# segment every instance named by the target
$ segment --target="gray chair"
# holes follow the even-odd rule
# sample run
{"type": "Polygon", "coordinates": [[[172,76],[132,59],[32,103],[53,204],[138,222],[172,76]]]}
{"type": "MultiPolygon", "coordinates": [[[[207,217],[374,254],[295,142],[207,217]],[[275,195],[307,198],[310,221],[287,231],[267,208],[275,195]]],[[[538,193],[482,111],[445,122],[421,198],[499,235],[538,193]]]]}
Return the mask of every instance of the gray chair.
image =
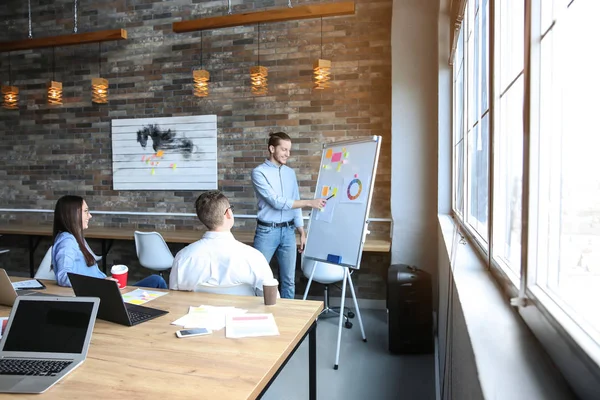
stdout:
{"type": "Polygon", "coordinates": [[[34,278],[37,279],[56,281],[56,276],[54,272],[51,268],[52,256],[52,252],[53,246],[50,246],[40,264],[35,274],[34,278]]]}
{"type": "Polygon", "coordinates": [[[135,231],[134,236],[137,256],[141,265],[146,268],[156,271],[162,276],[162,272],[171,268],[173,263],[174,258],[169,248],[160,233],[156,232],[147,232],[135,231]]]}

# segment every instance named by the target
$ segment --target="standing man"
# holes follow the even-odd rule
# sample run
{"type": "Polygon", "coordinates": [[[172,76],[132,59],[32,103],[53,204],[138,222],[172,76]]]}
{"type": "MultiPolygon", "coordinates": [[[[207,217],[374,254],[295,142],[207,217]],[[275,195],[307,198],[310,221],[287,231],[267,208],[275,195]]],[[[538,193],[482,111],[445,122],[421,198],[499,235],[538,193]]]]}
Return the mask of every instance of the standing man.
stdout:
{"type": "Polygon", "coordinates": [[[295,229],[300,233],[300,252],[304,250],[306,238],[302,216],[301,208],[310,207],[319,209],[325,206],[326,199],[300,200],[298,184],[295,172],[286,165],[292,145],[291,138],[284,132],[270,133],[268,145],[269,157],[266,161],[252,171],[252,182],[258,201],[258,214],[257,225],[254,240],[254,247],[260,251],[269,263],[276,252],[279,268],[281,297],[294,299],[295,292],[296,240],[295,229]]]}

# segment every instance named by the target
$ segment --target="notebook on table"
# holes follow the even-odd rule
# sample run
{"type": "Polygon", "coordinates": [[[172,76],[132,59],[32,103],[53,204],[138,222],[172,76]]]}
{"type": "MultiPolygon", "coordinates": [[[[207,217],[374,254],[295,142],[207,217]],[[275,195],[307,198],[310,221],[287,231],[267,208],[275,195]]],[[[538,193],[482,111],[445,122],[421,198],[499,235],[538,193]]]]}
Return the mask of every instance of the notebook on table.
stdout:
{"type": "Polygon", "coordinates": [[[123,325],[132,326],[163,315],[168,313],[168,311],[161,310],[143,306],[126,303],[124,302],[119,288],[117,282],[110,280],[86,276],[72,273],[67,273],[74,292],[76,296],[82,296],[99,297],[101,301],[98,313],[98,318],[123,325]]]}
{"type": "Polygon", "coordinates": [[[85,360],[90,342],[99,304],[99,298],[73,297],[63,297],[19,296],[15,301],[4,333],[0,342],[0,393],[42,393],[73,371],[85,360]]]}
{"type": "MultiPolygon", "coordinates": [[[[42,293],[32,290],[15,290],[9,277],[7,273],[4,269],[0,268],[0,305],[12,306],[18,296],[26,296],[31,295],[48,296],[48,294],[42,293]]],[[[56,294],[51,296],[57,296],[56,294]]]]}

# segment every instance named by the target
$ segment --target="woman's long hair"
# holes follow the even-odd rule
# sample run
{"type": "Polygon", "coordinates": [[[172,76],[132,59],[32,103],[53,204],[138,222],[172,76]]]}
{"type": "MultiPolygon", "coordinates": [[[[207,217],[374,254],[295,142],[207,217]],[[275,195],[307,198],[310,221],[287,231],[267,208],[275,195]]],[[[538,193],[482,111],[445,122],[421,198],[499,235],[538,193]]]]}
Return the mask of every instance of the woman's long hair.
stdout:
{"type": "Polygon", "coordinates": [[[87,265],[90,266],[96,264],[96,260],[88,249],[83,236],[82,209],[84,200],[81,196],[67,195],[62,197],[57,201],[54,212],[53,233],[53,244],[56,240],[56,237],[62,232],[68,232],[74,236],[79,246],[80,251],[82,252],[87,265]]]}

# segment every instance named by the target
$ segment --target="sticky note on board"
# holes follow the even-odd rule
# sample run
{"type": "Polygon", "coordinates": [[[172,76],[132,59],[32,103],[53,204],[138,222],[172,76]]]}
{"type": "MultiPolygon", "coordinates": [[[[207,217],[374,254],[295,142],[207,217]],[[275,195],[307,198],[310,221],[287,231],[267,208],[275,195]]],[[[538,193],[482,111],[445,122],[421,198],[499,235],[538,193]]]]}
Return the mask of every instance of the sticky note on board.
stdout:
{"type": "Polygon", "coordinates": [[[342,164],[347,164],[348,162],[348,160],[344,159],[343,161],[342,159],[342,164]]]}
{"type": "Polygon", "coordinates": [[[151,175],[155,175],[155,170],[153,167],[151,170],[151,175]]]}
{"type": "Polygon", "coordinates": [[[348,158],[349,156],[349,152],[344,152],[344,158],[348,158]]]}
{"type": "Polygon", "coordinates": [[[336,196],[337,195],[338,189],[336,186],[333,190],[333,195],[336,196]]]}
{"type": "Polygon", "coordinates": [[[333,151],[331,148],[329,149],[328,149],[325,156],[327,157],[325,158],[329,158],[328,159],[332,157],[333,151]]]}
{"type": "Polygon", "coordinates": [[[342,163],[339,163],[336,169],[337,172],[340,172],[341,171],[342,163]]]}
{"type": "Polygon", "coordinates": [[[163,157],[164,153],[164,151],[163,150],[159,150],[156,155],[158,157],[163,157]]]}
{"type": "Polygon", "coordinates": [[[341,160],[342,156],[342,152],[337,152],[332,155],[331,160],[333,162],[339,162],[341,160]]]}
{"type": "Polygon", "coordinates": [[[323,186],[321,194],[321,196],[327,196],[329,191],[329,186],[323,186]]]}

